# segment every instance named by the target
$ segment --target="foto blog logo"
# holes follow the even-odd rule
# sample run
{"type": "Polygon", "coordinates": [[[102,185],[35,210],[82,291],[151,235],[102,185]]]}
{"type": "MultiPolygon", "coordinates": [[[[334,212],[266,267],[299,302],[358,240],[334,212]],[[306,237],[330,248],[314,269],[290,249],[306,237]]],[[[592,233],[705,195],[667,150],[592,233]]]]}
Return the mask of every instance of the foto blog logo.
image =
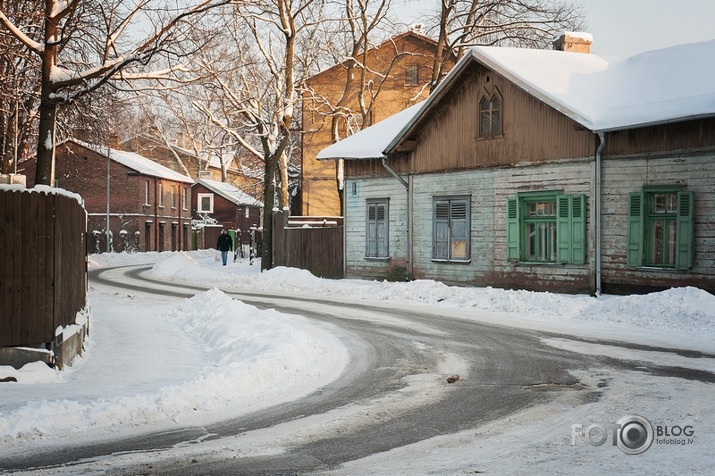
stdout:
{"type": "Polygon", "coordinates": [[[636,455],[644,452],[649,449],[652,444],[654,436],[654,432],[652,424],[645,418],[638,415],[626,415],[620,419],[614,424],[607,424],[593,423],[584,428],[582,424],[572,424],[571,441],[572,446],[576,445],[577,437],[581,437],[588,443],[593,446],[601,446],[607,442],[609,435],[609,430],[612,437],[612,444],[620,449],[625,453],[631,455],[636,455]]]}

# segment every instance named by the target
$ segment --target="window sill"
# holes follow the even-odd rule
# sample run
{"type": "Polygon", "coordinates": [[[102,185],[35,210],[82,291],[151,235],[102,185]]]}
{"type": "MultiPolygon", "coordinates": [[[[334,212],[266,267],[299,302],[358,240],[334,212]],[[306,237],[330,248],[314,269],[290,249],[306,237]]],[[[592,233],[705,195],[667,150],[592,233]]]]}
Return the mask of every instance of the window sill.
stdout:
{"type": "Polygon", "coordinates": [[[472,260],[470,259],[464,259],[460,260],[456,259],[434,259],[434,258],[430,261],[437,263],[445,263],[466,264],[471,264],[472,260]]]}
{"type": "Polygon", "coordinates": [[[367,261],[388,261],[392,258],[388,257],[374,257],[366,256],[363,258],[367,261]]]}
{"type": "Polygon", "coordinates": [[[647,265],[639,266],[634,268],[642,271],[649,271],[670,272],[687,272],[687,269],[679,269],[674,267],[647,265]]]}
{"type": "Polygon", "coordinates": [[[504,138],[504,134],[499,134],[499,135],[479,136],[475,137],[476,142],[477,141],[485,141],[498,139],[502,139],[504,138]]]}
{"type": "Polygon", "coordinates": [[[554,262],[550,262],[528,261],[515,261],[515,264],[519,265],[534,266],[562,266],[568,264],[568,263],[554,262]]]}

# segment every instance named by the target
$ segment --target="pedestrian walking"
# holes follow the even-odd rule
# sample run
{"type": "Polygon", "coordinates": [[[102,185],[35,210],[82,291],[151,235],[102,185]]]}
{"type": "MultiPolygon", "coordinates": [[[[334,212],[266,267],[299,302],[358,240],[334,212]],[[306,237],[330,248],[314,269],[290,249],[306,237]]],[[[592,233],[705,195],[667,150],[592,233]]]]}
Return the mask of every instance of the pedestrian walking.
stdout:
{"type": "Polygon", "coordinates": [[[223,229],[217,240],[217,248],[220,252],[223,266],[227,265],[228,252],[233,249],[233,242],[230,235],[228,234],[228,230],[223,229]]]}

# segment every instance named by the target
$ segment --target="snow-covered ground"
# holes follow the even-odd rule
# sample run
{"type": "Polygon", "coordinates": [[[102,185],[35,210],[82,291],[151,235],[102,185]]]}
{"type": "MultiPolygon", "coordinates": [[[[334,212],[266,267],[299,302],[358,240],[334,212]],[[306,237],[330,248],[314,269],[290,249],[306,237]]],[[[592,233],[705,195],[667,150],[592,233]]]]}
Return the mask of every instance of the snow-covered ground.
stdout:
{"type": "MultiPolygon", "coordinates": [[[[715,355],[715,297],[697,288],[681,288],[644,296],[579,296],[479,288],[450,287],[433,281],[402,283],[319,279],[302,270],[279,268],[261,274],[259,261],[250,267],[246,260],[220,267],[211,251],[183,253],[107,254],[90,256],[91,268],[156,262],[150,274],[157,279],[216,287],[186,300],[128,292],[100,286],[90,289],[91,329],[87,352],[63,373],[35,363],[18,370],[0,365],[0,378],[15,377],[17,382],[0,383],[0,448],[5,456],[71,440],[79,443],[141,432],[147,429],[169,429],[243,414],[311,392],[339,376],[347,364],[348,355],[334,327],[298,316],[258,309],[237,301],[219,290],[264,291],[360,300],[380,300],[394,306],[420,306],[448,310],[462,318],[591,337],[697,350],[715,355]]],[[[715,470],[711,449],[715,443],[713,384],[603,368],[574,373],[584,385],[601,390],[599,401],[578,405],[576,392],[562,391],[551,403],[529,408],[504,420],[456,434],[439,437],[356,461],[328,474],[467,474],[482,471],[492,474],[567,474],[599,471],[603,473],[712,474],[715,470]],[[595,447],[577,434],[573,440],[573,425],[612,425],[627,415],[642,415],[652,423],[655,431],[684,432],[673,437],[657,436],[650,450],[630,457],[610,443],[595,447]]],[[[282,440],[298,434],[320,433],[329,422],[308,420],[261,431],[150,455],[154,462],[161,458],[207,452],[214,457],[280,452],[282,440]]],[[[554,338],[545,340],[551,345],[593,354],[715,372],[715,358],[691,358],[663,352],[631,350],[554,338]]],[[[55,471],[59,474],[100,474],[107,466],[140,464],[147,455],[127,454],[55,471]]]]}

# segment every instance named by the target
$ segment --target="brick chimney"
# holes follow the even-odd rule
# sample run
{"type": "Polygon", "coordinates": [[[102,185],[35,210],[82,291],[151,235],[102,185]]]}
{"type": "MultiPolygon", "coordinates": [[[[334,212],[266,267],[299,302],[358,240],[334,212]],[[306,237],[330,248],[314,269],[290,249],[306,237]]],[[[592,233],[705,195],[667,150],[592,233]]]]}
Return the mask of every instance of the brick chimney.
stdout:
{"type": "Polygon", "coordinates": [[[591,34],[582,32],[563,32],[553,40],[553,46],[554,50],[570,52],[585,53],[590,53],[590,46],[593,42],[593,38],[591,34]]]}

